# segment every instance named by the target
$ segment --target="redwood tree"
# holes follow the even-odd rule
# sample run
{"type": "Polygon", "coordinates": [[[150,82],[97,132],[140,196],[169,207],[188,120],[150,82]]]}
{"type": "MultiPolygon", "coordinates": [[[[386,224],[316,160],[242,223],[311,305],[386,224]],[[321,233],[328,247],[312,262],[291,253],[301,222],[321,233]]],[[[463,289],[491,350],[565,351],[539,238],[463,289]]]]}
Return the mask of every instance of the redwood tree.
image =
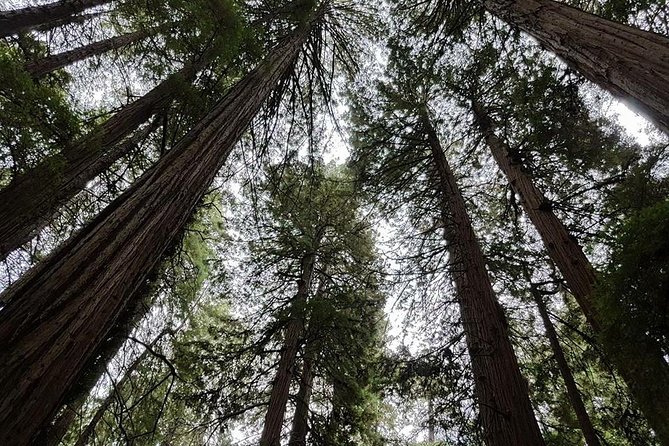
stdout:
{"type": "Polygon", "coordinates": [[[27,63],[25,68],[33,77],[38,78],[58,69],[88,58],[99,55],[111,50],[118,49],[139,41],[147,37],[150,33],[144,30],[123,34],[99,41],[95,42],[64,52],[50,55],[41,59],[27,63]]]}
{"type": "Polygon", "coordinates": [[[540,445],[544,444],[530,401],[526,382],[522,376],[510,339],[504,313],[497,299],[485,266],[485,260],[468,216],[465,203],[442,148],[436,131],[425,109],[422,120],[433,162],[438,174],[444,225],[444,237],[448,244],[453,270],[452,274],[455,284],[474,377],[475,391],[487,445],[540,445]]]}
{"type": "Polygon", "coordinates": [[[236,143],[276,86],[289,75],[304,45],[325,13],[327,2],[303,19],[293,33],[278,44],[260,65],[238,82],[200,123],[127,191],[74,237],[5,292],[8,303],[0,314],[0,392],[3,396],[0,406],[0,443],[26,443],[53,414],[65,394],[121,313],[158,263],[163,253],[172,244],[236,143]]]}
{"type": "Polygon", "coordinates": [[[39,26],[45,26],[51,24],[57,26],[78,20],[78,16],[76,14],[86,9],[112,2],[112,0],[63,0],[43,5],[31,6],[19,9],[13,10],[0,11],[0,38],[21,32],[29,31],[39,26]]]}

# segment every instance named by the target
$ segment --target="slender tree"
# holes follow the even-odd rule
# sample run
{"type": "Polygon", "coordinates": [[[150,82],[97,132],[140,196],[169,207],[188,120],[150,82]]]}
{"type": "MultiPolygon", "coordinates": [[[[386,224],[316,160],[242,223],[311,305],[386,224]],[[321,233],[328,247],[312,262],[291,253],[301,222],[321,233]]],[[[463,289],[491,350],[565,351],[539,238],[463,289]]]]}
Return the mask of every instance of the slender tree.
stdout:
{"type": "MultiPolygon", "coordinates": [[[[548,254],[560,271],[588,321],[595,333],[601,334],[603,330],[615,330],[597,312],[595,298],[595,288],[596,280],[595,271],[579,244],[555,214],[550,203],[536,186],[519,159],[507,143],[497,136],[492,120],[480,102],[474,99],[471,104],[477,123],[493,156],[514,190],[521,198],[521,205],[541,237],[548,254]]],[[[669,444],[669,432],[665,421],[669,415],[669,369],[660,346],[647,334],[635,347],[622,343],[604,346],[611,352],[625,350],[625,360],[617,360],[617,354],[610,355],[614,363],[655,432],[665,444],[669,444]]]]}
{"type": "Polygon", "coordinates": [[[113,325],[117,317],[175,239],[232,149],[256,114],[281,80],[290,74],[304,45],[328,9],[326,3],[309,10],[294,32],[274,48],[260,65],[238,82],[213,110],[156,165],[93,221],[44,262],[25,275],[23,279],[6,291],[8,303],[0,313],[0,373],[3,377],[0,393],[4,394],[0,407],[0,441],[26,443],[45,421],[51,417],[68,389],[113,325]]]}
{"type": "Polygon", "coordinates": [[[123,34],[99,41],[95,42],[64,52],[50,55],[41,59],[27,63],[25,68],[34,78],[38,78],[56,70],[67,66],[71,64],[112,50],[119,49],[139,41],[149,36],[150,32],[146,30],[142,30],[123,34]]]}
{"type": "Polygon", "coordinates": [[[317,351],[313,340],[307,340],[300,374],[299,389],[296,396],[295,411],[292,422],[288,445],[293,446],[306,446],[307,440],[309,413],[309,407],[313,388],[314,374],[313,368],[316,357],[317,351]]]}
{"type": "Polygon", "coordinates": [[[316,251],[305,253],[301,261],[301,273],[298,282],[298,290],[292,302],[293,310],[285,330],[284,341],[275,378],[272,384],[272,390],[260,440],[260,446],[280,446],[281,435],[291,383],[296,365],[296,358],[304,332],[304,320],[302,314],[310,289],[316,258],[316,251]]]}
{"type": "Polygon", "coordinates": [[[21,9],[13,10],[0,11],[0,37],[4,37],[21,32],[28,31],[38,26],[43,26],[52,24],[56,26],[78,20],[77,14],[89,8],[102,5],[111,2],[111,0],[62,0],[57,2],[41,5],[26,7],[21,9]]]}
{"type": "Polygon", "coordinates": [[[588,446],[599,446],[601,442],[583,402],[582,398],[575,380],[565,356],[559,340],[558,335],[550,319],[545,299],[538,285],[534,283],[530,283],[530,292],[537,307],[550,344],[555,359],[566,387],[568,398],[573,408],[579,423],[582,432],[588,446]]]}

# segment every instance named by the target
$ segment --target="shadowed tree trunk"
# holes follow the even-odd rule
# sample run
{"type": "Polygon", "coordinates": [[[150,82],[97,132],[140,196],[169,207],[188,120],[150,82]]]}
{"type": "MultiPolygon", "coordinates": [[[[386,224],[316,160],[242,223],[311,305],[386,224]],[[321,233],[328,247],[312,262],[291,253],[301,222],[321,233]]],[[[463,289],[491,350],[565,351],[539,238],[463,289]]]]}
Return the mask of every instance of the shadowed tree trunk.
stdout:
{"type": "Polygon", "coordinates": [[[576,415],[580,427],[586,441],[587,446],[600,446],[599,438],[584,404],[568,363],[565,357],[556,331],[550,319],[544,298],[535,284],[530,283],[530,290],[533,298],[538,308],[553,354],[567,391],[567,395],[576,415]]]}
{"type": "Polygon", "coordinates": [[[633,27],[614,22],[552,0],[485,0],[484,5],[487,10],[501,19],[534,37],[545,48],[553,52],[580,74],[614,95],[619,97],[645,115],[665,132],[669,132],[669,38],[633,27]]]}
{"type": "Polygon", "coordinates": [[[57,21],[49,22],[39,26],[34,27],[33,30],[41,32],[45,32],[50,30],[54,28],[68,25],[73,24],[80,24],[93,19],[103,14],[105,12],[91,12],[93,13],[79,14],[81,15],[71,16],[57,21]]]}
{"type": "Polygon", "coordinates": [[[313,385],[313,367],[317,354],[316,347],[313,340],[309,340],[305,348],[305,352],[300,379],[300,385],[296,400],[296,407],[288,443],[289,446],[306,446],[306,439],[308,431],[309,408],[313,385]]]}
{"type": "Polygon", "coordinates": [[[465,203],[441,146],[437,133],[425,112],[422,119],[433,161],[439,176],[444,224],[444,237],[447,241],[451,257],[450,263],[454,266],[452,276],[455,283],[460,305],[460,310],[474,377],[474,385],[485,441],[488,446],[536,446],[544,444],[530,401],[527,384],[522,375],[510,340],[505,316],[492,287],[486,268],[484,257],[473,230],[466,208],[465,203]]]}
{"type": "Polygon", "coordinates": [[[121,48],[146,38],[151,33],[145,30],[142,30],[134,32],[116,36],[76,48],[72,50],[52,55],[26,64],[25,68],[34,78],[38,78],[58,69],[69,65],[75,62],[83,60],[112,50],[121,48]]]}
{"type": "MultiPolygon", "coordinates": [[[[97,408],[92,418],[80,434],[74,446],[86,446],[95,432],[95,430],[107,410],[117,396],[114,389],[123,389],[135,370],[140,366],[149,353],[149,349],[147,347],[133,362],[127,369],[122,377],[97,408]]],[[[153,340],[149,346],[152,347],[167,333],[163,332],[153,340]]]]}
{"type": "Polygon", "coordinates": [[[292,301],[292,311],[285,330],[284,341],[276,374],[273,384],[260,442],[260,446],[280,446],[281,432],[285,415],[286,407],[288,401],[290,386],[294,372],[296,358],[300,345],[300,341],[304,331],[304,318],[301,308],[307,300],[311,284],[316,256],[313,251],[304,255],[301,261],[301,274],[298,284],[298,290],[292,301]]]}
{"type": "Polygon", "coordinates": [[[200,123],[156,164],[82,230],[44,261],[31,270],[5,292],[8,303],[0,313],[0,444],[25,444],[53,414],[88,360],[92,357],[123,310],[131,303],[167,248],[173,244],[233,148],[271,93],[291,72],[316,19],[322,17],[319,12],[298,27],[296,31],[273,49],[262,63],[238,82],[200,123]]]}
{"type": "Polygon", "coordinates": [[[122,140],[129,135],[156,113],[168,107],[184,81],[192,79],[200,65],[189,64],[180,71],[174,74],[139,99],[126,106],[97,128],[59,153],[45,159],[32,169],[19,175],[8,185],[0,191],[0,261],[11,252],[30,240],[37,232],[49,223],[59,208],[84,188],[87,183],[106,170],[116,161],[131,150],[137,141],[135,137],[123,143],[122,140]]]}
{"type": "Polygon", "coordinates": [[[45,5],[32,6],[14,10],[0,11],[0,38],[21,32],[28,31],[38,26],[45,26],[52,23],[58,23],[55,26],[66,24],[71,20],[76,20],[78,13],[86,9],[112,2],[112,0],[63,0],[45,5]]]}
{"type": "MultiPolygon", "coordinates": [[[[477,123],[493,156],[515,192],[520,195],[523,208],[542,239],[548,255],[558,268],[570,290],[596,334],[601,334],[603,329],[616,330],[598,316],[595,306],[594,298],[596,277],[594,269],[578,243],[554,213],[550,204],[525,171],[519,160],[514,158],[513,153],[509,145],[495,134],[493,122],[479,102],[473,100],[472,107],[477,123]]],[[[669,446],[669,367],[657,342],[649,338],[643,338],[633,347],[624,342],[613,345],[602,345],[609,353],[609,357],[627,384],[634,399],[663,444],[669,446]]]]}

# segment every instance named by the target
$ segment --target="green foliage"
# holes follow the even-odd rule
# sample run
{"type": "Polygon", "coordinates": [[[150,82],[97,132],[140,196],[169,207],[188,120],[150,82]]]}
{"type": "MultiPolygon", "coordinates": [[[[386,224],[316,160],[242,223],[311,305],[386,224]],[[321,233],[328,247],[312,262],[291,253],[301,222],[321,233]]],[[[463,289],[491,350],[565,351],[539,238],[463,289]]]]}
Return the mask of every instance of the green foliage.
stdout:
{"type": "Polygon", "coordinates": [[[611,328],[608,336],[623,336],[624,339],[615,340],[609,339],[609,343],[623,342],[633,345],[646,334],[659,343],[665,353],[669,350],[669,204],[666,200],[642,210],[625,221],[616,231],[616,241],[610,265],[601,280],[599,293],[600,311],[611,328]]]}
{"type": "Polygon", "coordinates": [[[0,43],[0,78],[2,82],[0,86],[0,144],[3,148],[0,152],[0,185],[4,185],[12,178],[33,166],[40,160],[53,153],[76,136],[79,130],[79,120],[68,103],[62,79],[53,79],[46,82],[35,82],[23,68],[24,61],[18,50],[0,43]]]}

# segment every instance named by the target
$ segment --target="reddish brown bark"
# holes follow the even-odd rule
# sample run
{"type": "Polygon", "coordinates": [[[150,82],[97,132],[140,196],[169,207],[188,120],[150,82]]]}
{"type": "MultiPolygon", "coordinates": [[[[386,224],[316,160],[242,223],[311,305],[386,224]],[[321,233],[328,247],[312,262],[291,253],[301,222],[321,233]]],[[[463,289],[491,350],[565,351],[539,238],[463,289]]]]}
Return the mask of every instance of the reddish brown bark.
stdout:
{"type": "Polygon", "coordinates": [[[19,175],[6,187],[0,190],[0,260],[5,258],[11,252],[30,240],[34,234],[48,224],[60,207],[82,190],[87,183],[106,170],[116,161],[135,147],[136,138],[121,142],[129,135],[156,113],[166,108],[172,100],[185,79],[192,79],[198,67],[189,65],[180,71],[174,74],[139,99],[123,108],[108,120],[83,138],[62,150],[59,154],[49,157],[32,169],[19,175]]]}
{"type": "Polygon", "coordinates": [[[112,0],[62,0],[57,2],[44,5],[32,6],[14,10],[0,11],[0,38],[21,32],[28,31],[38,26],[54,23],[62,24],[67,23],[68,18],[76,19],[76,14],[86,9],[112,2],[112,0]]]}
{"type": "Polygon", "coordinates": [[[553,52],[580,74],[616,96],[621,98],[645,115],[665,132],[669,132],[669,48],[669,38],[633,27],[617,23],[552,0],[485,0],[485,8],[499,18],[531,35],[545,48],[553,52]]]}
{"type": "Polygon", "coordinates": [[[76,48],[72,50],[52,55],[26,64],[25,68],[34,78],[38,78],[56,70],[62,68],[71,64],[112,50],[121,48],[146,38],[150,33],[143,30],[116,36],[76,48]]]}
{"type": "Polygon", "coordinates": [[[484,257],[467,213],[465,203],[441,146],[438,136],[426,113],[423,120],[433,161],[439,176],[445,226],[444,235],[449,247],[453,269],[452,277],[455,283],[460,305],[460,310],[473,372],[475,393],[477,399],[485,441],[488,446],[536,446],[544,444],[530,401],[527,384],[522,375],[510,340],[505,316],[492,287],[486,268],[484,257]]]}
{"type": "MultiPolygon", "coordinates": [[[[534,184],[531,177],[524,171],[523,167],[513,156],[509,146],[495,134],[493,122],[479,103],[473,101],[472,107],[479,127],[497,163],[516,193],[520,195],[523,208],[542,239],[548,255],[558,268],[570,290],[596,334],[601,334],[603,326],[615,332],[618,327],[610,327],[597,314],[594,301],[595,285],[595,271],[581,247],[554,213],[543,194],[534,184]]],[[[639,340],[634,347],[623,341],[614,345],[603,345],[609,354],[609,358],[625,381],[633,397],[646,417],[650,425],[664,444],[669,446],[669,425],[666,421],[669,417],[669,367],[657,342],[647,337],[639,340]]],[[[622,333],[619,338],[624,339],[622,333]]]]}
{"type": "Polygon", "coordinates": [[[85,364],[94,354],[119,316],[158,264],[164,251],[172,245],[236,143],[276,86],[290,72],[311,30],[311,22],[307,22],[270,52],[265,61],[236,84],[203,120],[149,171],[80,232],[6,291],[8,303],[0,314],[0,444],[25,444],[53,414],[85,364]]]}
{"type": "Polygon", "coordinates": [[[599,438],[584,404],[574,378],[559,341],[557,333],[550,319],[543,297],[535,284],[531,284],[531,292],[538,309],[557,365],[566,387],[568,398],[573,408],[585,439],[588,446],[600,446],[599,438]]]}
{"type": "Polygon", "coordinates": [[[51,29],[72,24],[80,24],[97,17],[102,15],[105,12],[99,11],[100,12],[95,12],[83,14],[72,16],[56,21],[50,22],[34,27],[33,30],[41,32],[45,32],[51,29]]]}
{"type": "Polygon", "coordinates": [[[290,388],[295,366],[296,358],[300,345],[300,341],[304,331],[304,318],[300,310],[307,300],[312,280],[315,260],[315,252],[304,254],[301,263],[301,276],[298,282],[298,290],[292,302],[294,311],[285,329],[284,342],[275,378],[272,385],[272,390],[260,440],[260,446],[280,446],[281,434],[290,388]]]}
{"type": "Polygon", "coordinates": [[[296,397],[296,406],[289,439],[288,446],[306,446],[306,439],[308,431],[309,408],[312,392],[314,375],[313,372],[313,366],[316,355],[316,348],[312,340],[306,344],[300,379],[300,385],[298,393],[296,397]]]}
{"type": "Polygon", "coordinates": [[[477,123],[483,134],[486,142],[500,168],[504,173],[515,192],[520,195],[523,208],[541,236],[548,254],[560,270],[589,323],[596,331],[600,329],[600,325],[592,298],[596,279],[594,270],[581,248],[552,210],[550,203],[534,184],[533,180],[524,172],[522,166],[514,160],[507,144],[495,134],[493,124],[486,112],[475,100],[472,107],[477,123]]]}

